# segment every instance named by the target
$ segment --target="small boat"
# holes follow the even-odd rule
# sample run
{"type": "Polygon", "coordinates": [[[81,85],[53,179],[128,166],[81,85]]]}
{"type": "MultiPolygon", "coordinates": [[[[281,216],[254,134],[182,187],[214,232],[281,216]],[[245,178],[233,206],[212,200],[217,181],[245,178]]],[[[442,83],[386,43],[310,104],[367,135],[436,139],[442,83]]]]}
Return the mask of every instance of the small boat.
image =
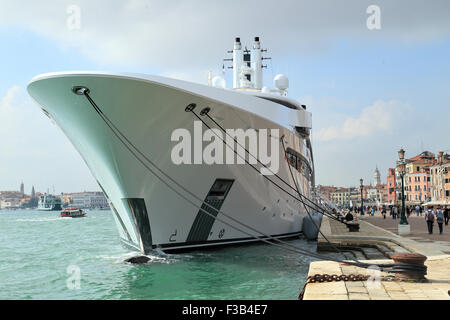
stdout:
{"type": "Polygon", "coordinates": [[[87,214],[82,209],[74,208],[67,208],[62,211],[61,212],[61,217],[70,217],[74,218],[83,217],[87,214]]]}

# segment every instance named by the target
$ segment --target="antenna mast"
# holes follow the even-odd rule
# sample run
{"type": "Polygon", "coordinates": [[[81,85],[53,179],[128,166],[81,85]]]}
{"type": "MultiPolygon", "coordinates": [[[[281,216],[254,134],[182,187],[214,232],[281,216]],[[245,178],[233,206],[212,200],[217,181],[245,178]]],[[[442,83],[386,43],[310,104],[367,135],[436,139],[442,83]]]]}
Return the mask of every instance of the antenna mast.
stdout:
{"type": "Polygon", "coordinates": [[[263,59],[264,60],[272,59],[262,57],[262,53],[268,50],[261,49],[260,38],[255,36],[253,46],[251,50],[247,49],[243,50],[240,38],[236,36],[233,50],[227,52],[233,54],[233,59],[224,59],[224,61],[231,61],[233,66],[228,68],[233,69],[233,89],[246,88],[251,88],[261,90],[263,85],[263,76],[262,69],[268,67],[262,64],[263,59]]]}

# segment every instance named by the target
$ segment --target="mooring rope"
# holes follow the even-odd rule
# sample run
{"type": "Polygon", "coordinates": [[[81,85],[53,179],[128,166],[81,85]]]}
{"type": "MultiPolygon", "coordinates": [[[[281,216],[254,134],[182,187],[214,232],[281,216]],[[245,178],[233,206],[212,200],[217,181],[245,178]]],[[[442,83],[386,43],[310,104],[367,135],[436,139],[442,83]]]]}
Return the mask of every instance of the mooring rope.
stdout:
{"type": "MultiPolygon", "coordinates": [[[[82,94],[85,95],[89,102],[105,123],[119,140],[141,164],[170,189],[202,212],[212,217],[228,226],[253,238],[256,240],[264,242],[293,252],[311,256],[323,260],[323,256],[300,248],[292,245],[270,235],[269,235],[243,223],[227,214],[221,210],[218,210],[202,200],[194,194],[177,182],[162,170],[142,153],[139,149],[132,144],[128,139],[101,110],[90,96],[88,91],[86,91],[82,94]],[[201,202],[215,211],[222,214],[229,219],[245,227],[254,232],[258,233],[271,240],[282,244],[275,244],[263,238],[250,233],[228,223],[208,212],[200,206],[193,202],[171,186],[143,162],[130,147],[124,141],[125,139],[130,145],[159,171],[165,176],[186,192],[201,202]]],[[[329,259],[327,260],[333,260],[333,258],[329,259]]],[[[341,260],[335,260],[338,262],[341,260]]]]}
{"type": "MultiPolygon", "coordinates": [[[[337,218],[327,212],[317,204],[311,200],[300,193],[299,194],[299,198],[293,195],[288,191],[274,181],[270,179],[264,174],[263,177],[278,188],[291,197],[296,200],[303,203],[302,198],[312,203],[313,208],[309,205],[313,210],[316,210],[333,219],[340,222],[337,218]]],[[[247,164],[260,174],[260,170],[243,157],[232,147],[220,136],[213,130],[211,131],[221,140],[223,144],[229,148],[247,164]]],[[[280,180],[284,183],[288,185],[293,191],[298,192],[290,184],[285,181],[264,164],[260,162],[258,158],[252,155],[244,146],[240,145],[238,141],[235,138],[231,137],[238,144],[251,156],[256,159],[259,163],[272,173],[280,180]]],[[[186,111],[188,111],[194,114],[207,128],[211,130],[211,128],[196,112],[190,109],[186,111]]],[[[208,112],[204,112],[205,109],[201,111],[201,115],[206,115],[223,131],[228,134],[224,128],[210,117],[209,117],[208,112]]]]}
{"type": "Polygon", "coordinates": [[[131,142],[114,124],[101,110],[90,96],[90,91],[86,88],[79,87],[73,89],[76,94],[85,96],[91,105],[112,132],[127,149],[139,162],[165,185],[179,196],[204,213],[212,217],[226,225],[238,231],[248,235],[256,240],[293,252],[298,253],[316,258],[320,260],[328,260],[349,265],[365,268],[377,267],[381,269],[380,271],[389,272],[398,272],[403,267],[410,271],[413,267],[409,264],[371,264],[359,262],[354,262],[342,260],[335,258],[326,256],[305,250],[269,235],[243,223],[227,214],[221,210],[218,210],[202,200],[176,181],[156,165],[131,142]],[[180,188],[205,205],[211,208],[218,213],[222,213],[227,218],[248,229],[264,236],[267,238],[259,237],[237,227],[215,216],[196,204],[171,186],[148,166],[144,162],[127,144],[128,143],[147,161],[160,172],[174,183],[180,188]],[[274,243],[266,239],[268,239],[281,244],[274,243]],[[394,271],[394,266],[396,267],[394,271]]]}
{"type": "MultiPolygon", "coordinates": [[[[314,225],[317,230],[324,238],[334,250],[342,255],[345,259],[349,260],[358,261],[352,258],[348,259],[344,252],[338,249],[322,232],[319,227],[314,220],[309,211],[308,207],[313,210],[318,208],[313,208],[305,203],[303,199],[307,199],[313,203],[309,198],[301,194],[298,187],[289,164],[286,157],[283,157],[286,159],[290,174],[294,182],[295,189],[287,182],[275,173],[258,159],[257,157],[250,153],[250,151],[244,146],[239,143],[236,138],[232,137],[228,132],[209,115],[210,108],[204,108],[200,113],[200,115],[205,116],[205,115],[217,125],[224,133],[230,137],[240,146],[244,149],[249,156],[255,159],[263,166],[272,173],[280,180],[288,186],[293,190],[299,195],[298,201],[302,203],[311,221],[314,225]]],[[[228,145],[228,144],[223,138],[216,134],[216,135],[221,141],[225,145],[235,152],[235,154],[241,157],[246,163],[259,172],[259,170],[249,163],[245,157],[240,156],[234,148],[228,145]]],[[[206,126],[210,129],[212,128],[207,124],[195,113],[194,108],[190,107],[187,111],[191,112],[206,126]]],[[[284,143],[284,135],[279,139],[282,143],[284,154],[286,154],[286,149],[284,143]]],[[[289,193],[277,184],[270,179],[267,178],[268,180],[276,185],[284,191],[289,194],[289,193]]],[[[325,212],[321,212],[325,215],[328,216],[325,212]]],[[[336,219],[335,220],[342,222],[336,219]]]]}
{"type": "MultiPolygon", "coordinates": [[[[318,204],[307,197],[298,192],[298,190],[294,188],[287,182],[276,173],[272,171],[272,170],[259,160],[259,158],[250,153],[248,149],[240,144],[236,138],[231,136],[222,126],[209,115],[209,110],[200,114],[207,117],[217,126],[228,136],[233,139],[235,143],[245,150],[246,153],[260,164],[267,170],[269,171],[282,182],[291,189],[295,192],[299,194],[299,197],[305,199],[314,206],[313,210],[317,210],[324,214],[328,213],[330,218],[340,221],[333,216],[333,214],[329,212],[318,204]]],[[[266,179],[275,185],[286,193],[292,197],[293,196],[289,192],[282,188],[270,179],[266,179]]],[[[201,121],[206,125],[203,120],[199,118],[197,114],[192,110],[191,112],[201,121]]],[[[241,157],[236,151],[235,153],[245,161],[246,159],[241,157]]],[[[227,143],[222,139],[221,139],[224,144],[227,143]]],[[[293,198],[297,200],[302,201],[295,197],[293,198]]],[[[252,166],[249,162],[248,164],[252,166]]],[[[254,167],[254,169],[259,170],[254,167]]],[[[234,150],[234,148],[230,148],[234,150]]],[[[220,136],[217,137],[221,138],[220,136]]]]}

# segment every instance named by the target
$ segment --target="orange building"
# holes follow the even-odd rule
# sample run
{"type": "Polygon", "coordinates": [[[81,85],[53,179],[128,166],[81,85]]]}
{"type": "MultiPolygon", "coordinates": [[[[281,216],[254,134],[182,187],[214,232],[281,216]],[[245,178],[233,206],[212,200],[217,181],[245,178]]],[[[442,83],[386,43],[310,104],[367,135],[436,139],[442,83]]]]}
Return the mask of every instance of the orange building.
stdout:
{"type": "Polygon", "coordinates": [[[394,204],[397,198],[396,195],[396,170],[393,168],[389,168],[388,171],[386,191],[387,193],[386,198],[386,202],[390,204],[394,204]]]}
{"type": "MultiPolygon", "coordinates": [[[[437,161],[435,155],[431,152],[426,151],[406,160],[406,167],[405,165],[406,173],[404,178],[405,194],[405,200],[410,201],[410,204],[419,204],[430,200],[431,196],[431,188],[430,167],[434,165],[437,161]]],[[[397,183],[398,187],[397,190],[401,188],[401,184],[397,183]]],[[[402,198],[397,196],[398,199],[402,198]]]]}
{"type": "Polygon", "coordinates": [[[408,174],[406,178],[407,178],[408,182],[405,189],[406,200],[414,202],[424,202],[430,200],[431,196],[431,188],[430,169],[429,167],[425,167],[419,172],[408,174]]]}
{"type": "Polygon", "coordinates": [[[436,164],[430,167],[431,185],[431,199],[434,201],[450,201],[450,155],[446,154],[445,155],[440,151],[438,160],[436,164]]]}

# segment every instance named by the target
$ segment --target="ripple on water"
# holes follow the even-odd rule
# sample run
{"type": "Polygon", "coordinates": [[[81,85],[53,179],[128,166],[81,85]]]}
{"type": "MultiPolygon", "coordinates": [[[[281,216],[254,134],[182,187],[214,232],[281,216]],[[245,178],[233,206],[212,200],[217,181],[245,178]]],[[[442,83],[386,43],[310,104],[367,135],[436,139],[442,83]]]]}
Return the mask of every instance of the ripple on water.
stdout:
{"type": "MultiPolygon", "coordinates": [[[[302,282],[306,277],[309,263],[312,259],[288,252],[266,244],[232,247],[208,251],[197,251],[180,254],[162,254],[155,252],[148,253],[149,263],[142,265],[133,265],[123,262],[128,258],[139,254],[121,246],[112,214],[108,211],[89,211],[88,217],[80,219],[64,218],[58,217],[56,212],[20,211],[13,212],[1,211],[0,216],[0,265],[0,299],[202,299],[296,299],[302,282]],[[79,266],[81,288],[77,290],[68,290],[67,281],[73,275],[67,271],[70,265],[79,266]]],[[[295,240],[290,243],[315,251],[315,244],[302,240],[295,240]]]]}

